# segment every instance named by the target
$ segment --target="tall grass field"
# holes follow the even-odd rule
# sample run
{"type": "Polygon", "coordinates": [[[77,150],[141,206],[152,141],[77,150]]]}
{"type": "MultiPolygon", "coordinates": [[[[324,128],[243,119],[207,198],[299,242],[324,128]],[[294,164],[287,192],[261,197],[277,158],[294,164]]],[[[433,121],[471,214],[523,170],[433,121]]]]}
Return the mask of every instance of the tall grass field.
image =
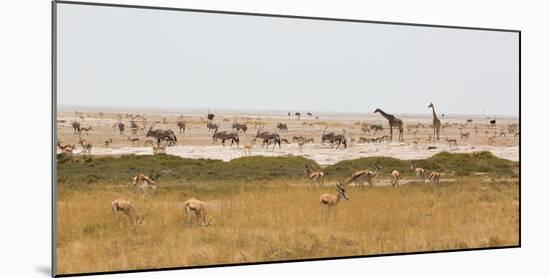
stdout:
{"type": "Polygon", "coordinates": [[[428,159],[416,161],[416,166],[443,173],[439,185],[415,181],[413,172],[409,168],[411,161],[380,157],[345,161],[321,169],[325,174],[325,186],[312,188],[304,173],[304,164],[309,163],[321,168],[312,161],[299,157],[249,157],[226,162],[214,160],[194,160],[165,155],[108,157],[58,157],[57,167],[56,236],[57,272],[61,274],[254,262],[460,249],[519,245],[519,184],[518,163],[496,158],[487,152],[470,154],[440,153],[428,159]],[[324,193],[337,194],[335,185],[337,180],[348,177],[356,170],[373,169],[376,164],[384,167],[377,186],[354,187],[352,183],[346,189],[350,199],[341,201],[327,214],[322,214],[318,198],[324,193]],[[194,221],[188,224],[182,203],[193,197],[205,202],[212,221],[208,227],[202,227],[194,221]],[[134,226],[127,218],[115,216],[110,203],[119,197],[129,200],[144,217],[143,223],[134,226]],[[132,187],[132,177],[139,173],[151,172],[160,173],[157,193],[140,194],[132,187]],[[393,169],[397,169],[403,177],[400,187],[385,186],[393,169]]]}

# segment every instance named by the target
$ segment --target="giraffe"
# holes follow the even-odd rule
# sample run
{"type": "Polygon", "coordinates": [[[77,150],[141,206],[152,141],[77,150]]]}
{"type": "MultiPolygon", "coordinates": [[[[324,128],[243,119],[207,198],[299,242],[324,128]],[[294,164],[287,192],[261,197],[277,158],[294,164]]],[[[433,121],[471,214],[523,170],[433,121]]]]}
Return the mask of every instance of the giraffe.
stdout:
{"type": "Polygon", "coordinates": [[[433,116],[433,121],[434,137],[435,139],[436,137],[439,142],[439,136],[440,132],[441,122],[438,118],[436,114],[434,105],[431,102],[430,104],[428,107],[428,108],[432,108],[433,116]]]}
{"type": "Polygon", "coordinates": [[[390,127],[390,139],[392,142],[393,138],[393,127],[395,126],[399,131],[399,139],[397,140],[402,141],[403,139],[403,124],[402,120],[397,118],[393,115],[385,113],[385,112],[378,108],[373,112],[375,113],[379,112],[382,116],[388,120],[390,127]]]}

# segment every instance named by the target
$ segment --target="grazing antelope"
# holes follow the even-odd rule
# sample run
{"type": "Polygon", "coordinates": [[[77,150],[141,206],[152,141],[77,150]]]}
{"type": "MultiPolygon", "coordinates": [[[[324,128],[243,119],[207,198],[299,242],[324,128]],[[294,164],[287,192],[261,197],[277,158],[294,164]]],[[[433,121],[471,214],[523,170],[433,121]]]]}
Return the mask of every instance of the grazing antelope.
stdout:
{"type": "Polygon", "coordinates": [[[457,140],[455,139],[448,139],[446,136],[445,139],[449,144],[452,148],[453,144],[456,148],[457,146],[457,140]]]}
{"type": "Polygon", "coordinates": [[[90,126],[88,127],[84,127],[80,128],[80,132],[78,133],[82,133],[83,131],[87,133],[85,134],[88,135],[90,130],[92,130],[92,127],[90,126]]]}
{"type": "Polygon", "coordinates": [[[113,141],[112,137],[111,139],[110,137],[109,139],[104,141],[105,147],[108,148],[110,147],[110,145],[113,141]]]}
{"type": "Polygon", "coordinates": [[[470,136],[470,132],[466,132],[464,133],[460,133],[461,140],[462,139],[468,139],[470,136]]]}
{"type": "Polygon", "coordinates": [[[369,186],[374,186],[374,179],[378,177],[381,173],[382,167],[378,165],[377,164],[375,171],[371,171],[367,169],[359,171],[353,173],[351,177],[347,179],[344,183],[344,186],[349,184],[354,181],[355,185],[356,186],[360,186],[358,185],[364,186],[364,181],[366,181],[367,182],[369,186]]]}
{"type": "Polygon", "coordinates": [[[207,222],[206,219],[208,211],[205,203],[197,199],[193,198],[190,199],[183,203],[183,205],[187,222],[189,225],[192,223],[191,212],[194,212],[196,220],[197,220],[197,224],[201,225],[205,227],[209,226],[212,220],[211,216],[207,222]]]}
{"type": "Polygon", "coordinates": [[[281,140],[281,143],[287,144],[291,144],[290,143],[287,139],[283,138],[279,139],[281,140]]]}
{"type": "Polygon", "coordinates": [[[324,173],[315,169],[310,165],[309,164],[305,164],[305,168],[304,172],[310,181],[311,183],[311,187],[314,187],[316,183],[317,184],[320,186],[324,186],[323,179],[324,173]]]}
{"type": "Polygon", "coordinates": [[[441,174],[439,172],[433,171],[432,171],[428,177],[428,180],[434,185],[439,183],[441,174]]]}
{"type": "Polygon", "coordinates": [[[74,144],[72,145],[66,144],[68,145],[62,145],[60,141],[59,142],[58,140],[57,145],[61,150],[63,155],[68,156],[72,156],[73,154],[73,152],[76,148],[74,144]]]}
{"type": "Polygon", "coordinates": [[[132,142],[132,145],[135,145],[140,139],[137,137],[127,137],[127,140],[132,142]]]}
{"type": "Polygon", "coordinates": [[[325,126],[325,127],[321,140],[323,144],[327,141],[332,145],[336,144],[337,143],[336,149],[338,149],[342,143],[343,147],[344,145],[344,149],[347,148],[347,141],[344,134],[337,134],[334,132],[326,133],[326,128],[327,130],[328,126],[325,126]]]}
{"type": "Polygon", "coordinates": [[[422,168],[416,167],[415,162],[415,160],[412,160],[412,163],[410,167],[411,170],[414,171],[416,178],[417,181],[420,181],[425,182],[425,170],[422,168]]]}
{"type": "Polygon", "coordinates": [[[134,189],[138,190],[138,189],[145,193],[147,192],[147,188],[150,187],[152,188],[153,192],[157,192],[157,186],[158,178],[161,176],[158,174],[154,176],[153,175],[151,171],[149,175],[150,176],[147,176],[141,173],[133,177],[133,183],[134,189]]]}
{"type": "Polygon", "coordinates": [[[333,208],[337,207],[336,206],[342,198],[349,200],[349,196],[347,194],[345,190],[345,187],[342,181],[339,181],[336,185],[336,190],[338,194],[337,196],[331,195],[333,194],[328,194],[326,193],[321,195],[319,200],[322,215],[323,219],[327,215],[328,209],[333,208]]]}
{"type": "Polygon", "coordinates": [[[286,123],[278,123],[276,127],[280,132],[288,132],[288,127],[286,123]]]}
{"type": "Polygon", "coordinates": [[[243,152],[243,156],[250,156],[252,152],[252,149],[256,143],[256,138],[253,138],[250,142],[244,145],[243,152]]]}
{"type": "Polygon", "coordinates": [[[396,170],[394,169],[391,173],[391,182],[392,186],[397,187],[399,186],[400,173],[396,170]]]}
{"type": "Polygon", "coordinates": [[[137,212],[133,205],[128,201],[124,199],[115,199],[111,204],[113,213],[118,216],[117,217],[120,222],[120,216],[119,216],[121,213],[126,215],[129,219],[131,223],[135,225],[140,224],[143,222],[143,217],[141,213],[137,212]]]}

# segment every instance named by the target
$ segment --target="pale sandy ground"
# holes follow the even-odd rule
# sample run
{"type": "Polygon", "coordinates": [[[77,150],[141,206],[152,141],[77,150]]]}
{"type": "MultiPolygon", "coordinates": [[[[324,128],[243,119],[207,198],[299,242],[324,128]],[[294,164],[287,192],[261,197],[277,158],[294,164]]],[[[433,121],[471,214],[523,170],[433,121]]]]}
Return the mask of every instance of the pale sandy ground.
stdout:
{"type": "MultiPolygon", "coordinates": [[[[289,129],[289,133],[281,133],[281,137],[290,140],[294,135],[314,138],[315,144],[305,144],[301,153],[297,143],[283,144],[281,148],[262,149],[260,145],[256,145],[251,152],[255,156],[302,156],[314,160],[322,165],[330,165],[340,161],[363,157],[384,156],[402,159],[418,159],[427,158],[441,151],[447,151],[455,153],[468,153],[480,151],[490,151],[496,156],[514,161],[519,161],[519,138],[514,138],[514,134],[506,132],[506,136],[498,137],[493,145],[489,145],[487,137],[504,130],[508,124],[518,123],[516,118],[497,118],[497,128],[489,128],[487,119],[482,117],[456,116],[442,119],[443,124],[448,123],[452,125],[442,131],[439,142],[428,142],[428,136],[433,134],[433,130],[427,127],[414,134],[404,129],[404,142],[358,144],[359,136],[370,138],[389,135],[388,122],[377,114],[322,114],[311,117],[303,117],[299,120],[282,113],[278,115],[272,112],[263,114],[255,113],[241,114],[234,112],[218,113],[214,122],[221,123],[221,130],[230,130],[232,121],[248,122],[249,129],[247,133],[240,136],[241,142],[240,146],[221,146],[220,142],[213,144],[211,138],[212,133],[205,128],[205,115],[194,113],[162,113],[132,112],[147,117],[147,126],[143,125],[142,121],[138,121],[138,125],[145,128],[132,135],[128,127],[123,136],[111,126],[117,122],[117,113],[107,111],[99,118],[97,109],[79,113],[82,118],[76,116],[74,111],[58,111],[57,138],[64,143],[77,144],[76,155],[82,151],[77,142],[79,137],[93,143],[92,155],[111,155],[116,156],[125,154],[152,155],[152,148],[143,144],[146,139],[145,134],[150,123],[166,119],[166,123],[158,124],[157,128],[172,129],[178,136],[178,145],[167,148],[167,154],[188,158],[204,158],[228,161],[243,156],[243,145],[251,141],[256,133],[255,124],[259,122],[265,124],[264,130],[275,131],[275,127],[278,122],[286,123],[289,129]],[[347,149],[335,149],[328,145],[320,145],[320,138],[326,125],[328,131],[342,133],[344,129],[350,145],[347,149]],[[375,135],[362,133],[360,123],[383,124],[384,131],[375,135]],[[69,123],[76,120],[83,126],[91,126],[92,130],[89,134],[75,135],[69,123]],[[187,124],[186,134],[179,134],[176,125],[180,115],[187,124]],[[445,142],[445,137],[458,140],[458,147],[451,147],[445,142]],[[127,139],[128,136],[141,139],[134,147],[127,139]],[[103,142],[109,138],[114,139],[111,147],[105,148],[103,142]],[[460,132],[470,132],[470,139],[460,139],[460,132]],[[465,124],[467,117],[474,120],[472,124],[465,124]],[[428,150],[428,146],[436,146],[435,150],[428,150]],[[479,133],[473,132],[476,125],[479,133]],[[355,143],[351,144],[351,138],[355,139],[355,143]]],[[[416,123],[431,124],[431,115],[421,116],[396,115],[404,121],[405,126],[416,123]]],[[[129,128],[129,118],[125,117],[126,112],[120,112],[123,121],[129,128]]],[[[394,140],[397,135],[394,129],[394,140]]]]}

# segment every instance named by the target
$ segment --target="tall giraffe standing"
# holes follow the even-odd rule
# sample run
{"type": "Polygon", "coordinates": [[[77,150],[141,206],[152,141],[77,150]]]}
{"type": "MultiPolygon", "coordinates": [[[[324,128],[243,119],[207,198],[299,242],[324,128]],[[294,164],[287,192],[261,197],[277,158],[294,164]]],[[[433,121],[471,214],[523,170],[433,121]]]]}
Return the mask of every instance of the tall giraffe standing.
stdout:
{"type": "Polygon", "coordinates": [[[441,122],[438,118],[436,114],[434,105],[431,102],[430,104],[428,107],[428,108],[432,108],[433,116],[433,121],[434,137],[435,139],[436,137],[439,142],[439,136],[440,132],[441,122]]]}
{"type": "Polygon", "coordinates": [[[393,115],[385,113],[385,112],[378,108],[373,112],[375,113],[379,113],[385,118],[388,120],[390,127],[390,140],[393,140],[393,127],[395,126],[399,131],[399,139],[397,140],[402,141],[403,139],[403,124],[402,120],[397,118],[393,115]]]}

